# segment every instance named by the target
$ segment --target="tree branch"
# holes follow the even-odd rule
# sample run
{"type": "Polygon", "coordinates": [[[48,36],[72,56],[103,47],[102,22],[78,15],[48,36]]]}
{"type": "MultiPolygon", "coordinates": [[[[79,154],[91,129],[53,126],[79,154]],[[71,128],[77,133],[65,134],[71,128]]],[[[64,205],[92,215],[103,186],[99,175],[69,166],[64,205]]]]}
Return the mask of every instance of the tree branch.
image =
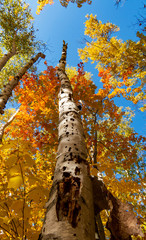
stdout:
{"type": "Polygon", "coordinates": [[[7,237],[9,235],[14,239],[16,238],[6,229],[1,225],[0,226],[0,227],[4,232],[8,234],[7,237]]]}
{"type": "Polygon", "coordinates": [[[98,229],[99,239],[102,240],[106,240],[105,237],[104,229],[100,214],[99,212],[96,217],[96,220],[98,229]]]}
{"type": "Polygon", "coordinates": [[[13,89],[16,87],[19,82],[19,81],[31,66],[37,61],[39,57],[44,58],[45,58],[45,55],[44,54],[40,52],[41,53],[39,53],[33,58],[23,67],[21,69],[18,73],[14,78],[14,79],[9,82],[5,87],[3,91],[0,95],[0,114],[3,114],[4,113],[3,109],[4,109],[7,102],[9,98],[12,94],[13,89]]]}
{"type": "Polygon", "coordinates": [[[0,127],[0,142],[1,144],[2,140],[5,128],[9,125],[11,124],[11,123],[14,119],[16,115],[19,111],[19,108],[10,118],[7,122],[0,127]]]}
{"type": "Polygon", "coordinates": [[[4,55],[0,60],[0,72],[4,66],[5,66],[9,59],[15,55],[17,53],[16,48],[16,44],[15,40],[16,38],[16,34],[15,34],[12,45],[12,50],[6,54],[4,54],[4,55]]]}

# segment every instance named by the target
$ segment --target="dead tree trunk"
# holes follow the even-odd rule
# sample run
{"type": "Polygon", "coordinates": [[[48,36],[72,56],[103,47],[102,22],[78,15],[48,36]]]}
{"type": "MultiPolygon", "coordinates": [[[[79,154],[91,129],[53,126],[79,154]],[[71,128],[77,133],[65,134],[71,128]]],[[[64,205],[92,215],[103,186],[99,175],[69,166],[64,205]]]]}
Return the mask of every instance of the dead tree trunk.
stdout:
{"type": "Polygon", "coordinates": [[[94,214],[93,201],[92,182],[90,176],[88,163],[86,160],[86,148],[83,129],[79,111],[74,101],[70,82],[65,72],[67,43],[63,42],[63,49],[62,54],[57,72],[61,85],[59,96],[59,123],[58,136],[59,140],[57,160],[53,183],[53,185],[50,194],[49,200],[46,205],[46,214],[43,227],[39,239],[44,240],[49,240],[53,239],[60,240],[95,240],[95,229],[94,214]]]}

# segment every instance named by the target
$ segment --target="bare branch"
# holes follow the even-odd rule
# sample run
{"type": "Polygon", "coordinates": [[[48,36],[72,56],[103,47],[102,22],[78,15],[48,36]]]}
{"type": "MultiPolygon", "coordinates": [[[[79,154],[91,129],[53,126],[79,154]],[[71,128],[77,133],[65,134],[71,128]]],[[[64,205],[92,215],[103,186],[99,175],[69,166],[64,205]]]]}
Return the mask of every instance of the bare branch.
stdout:
{"type": "Polygon", "coordinates": [[[7,102],[9,98],[12,94],[13,89],[18,85],[19,81],[27,71],[39,58],[39,57],[44,58],[45,58],[45,55],[44,54],[40,52],[41,53],[39,53],[33,58],[23,67],[21,69],[18,73],[14,78],[14,79],[9,82],[5,87],[3,91],[0,95],[0,114],[3,114],[4,113],[3,109],[4,109],[7,102]]]}

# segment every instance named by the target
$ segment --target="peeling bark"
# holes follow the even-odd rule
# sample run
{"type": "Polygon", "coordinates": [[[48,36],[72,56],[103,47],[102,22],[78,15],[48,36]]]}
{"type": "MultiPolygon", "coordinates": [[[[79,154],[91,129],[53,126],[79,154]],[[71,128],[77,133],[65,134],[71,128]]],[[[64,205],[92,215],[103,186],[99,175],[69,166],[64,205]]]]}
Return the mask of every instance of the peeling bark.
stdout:
{"type": "Polygon", "coordinates": [[[59,240],[95,240],[95,225],[94,220],[93,199],[92,184],[89,171],[89,166],[86,160],[87,152],[86,150],[85,139],[82,125],[79,111],[73,99],[72,89],[68,78],[65,72],[66,56],[67,45],[64,41],[62,54],[57,72],[61,85],[59,96],[59,126],[58,133],[59,143],[58,147],[57,160],[54,177],[53,184],[48,201],[46,205],[47,210],[41,234],[39,238],[41,240],[49,240],[54,239],[59,240]]]}
{"type": "Polygon", "coordinates": [[[40,52],[41,53],[39,53],[33,58],[23,67],[22,67],[18,73],[14,78],[13,80],[12,80],[8,83],[7,84],[4,88],[4,89],[0,95],[0,114],[3,114],[4,113],[3,109],[4,109],[7,102],[9,98],[12,94],[13,89],[16,87],[19,81],[27,71],[39,58],[39,57],[44,58],[45,58],[45,55],[44,54],[40,52]]]}

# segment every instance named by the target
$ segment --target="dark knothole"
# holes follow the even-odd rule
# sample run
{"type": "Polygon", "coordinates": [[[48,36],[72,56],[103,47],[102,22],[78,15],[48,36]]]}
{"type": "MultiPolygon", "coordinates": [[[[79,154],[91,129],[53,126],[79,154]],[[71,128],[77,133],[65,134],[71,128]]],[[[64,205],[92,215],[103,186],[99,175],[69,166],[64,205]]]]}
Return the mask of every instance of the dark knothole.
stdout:
{"type": "Polygon", "coordinates": [[[64,172],[63,175],[65,177],[70,177],[70,173],[68,172],[64,172]]]}
{"type": "Polygon", "coordinates": [[[79,175],[80,173],[80,168],[76,167],[75,170],[75,175],[79,175]]]}

